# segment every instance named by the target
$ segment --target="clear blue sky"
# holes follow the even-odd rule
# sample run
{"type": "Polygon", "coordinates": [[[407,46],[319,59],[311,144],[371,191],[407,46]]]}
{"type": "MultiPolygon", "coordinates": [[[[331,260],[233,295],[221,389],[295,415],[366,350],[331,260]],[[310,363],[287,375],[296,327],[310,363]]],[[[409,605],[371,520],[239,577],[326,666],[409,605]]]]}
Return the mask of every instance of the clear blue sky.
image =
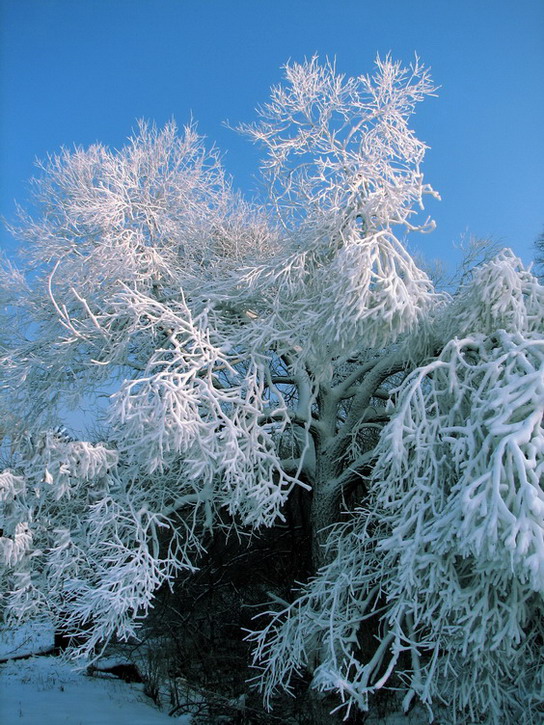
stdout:
{"type": "MultiPolygon", "coordinates": [[[[87,145],[97,141],[119,148],[139,117],[162,123],[173,117],[182,125],[193,115],[201,132],[226,152],[225,164],[242,190],[252,193],[259,152],[244,139],[220,125],[227,119],[234,123],[253,120],[255,105],[266,100],[269,87],[281,79],[281,64],[315,54],[336,58],[339,71],[357,75],[371,70],[376,53],[388,53],[409,63],[416,51],[441,87],[439,97],[421,105],[414,123],[420,137],[431,146],[424,168],[426,178],[441,194],[443,200],[428,207],[439,227],[432,235],[414,241],[426,255],[454,262],[460,257],[452,248],[465,233],[492,237],[530,261],[533,241],[544,228],[544,0],[139,0],[0,0],[0,128],[1,182],[0,215],[13,219],[16,200],[24,205],[28,195],[26,181],[33,173],[33,161],[62,146],[87,145]]],[[[1,231],[0,246],[11,251],[9,236],[1,231]]]]}

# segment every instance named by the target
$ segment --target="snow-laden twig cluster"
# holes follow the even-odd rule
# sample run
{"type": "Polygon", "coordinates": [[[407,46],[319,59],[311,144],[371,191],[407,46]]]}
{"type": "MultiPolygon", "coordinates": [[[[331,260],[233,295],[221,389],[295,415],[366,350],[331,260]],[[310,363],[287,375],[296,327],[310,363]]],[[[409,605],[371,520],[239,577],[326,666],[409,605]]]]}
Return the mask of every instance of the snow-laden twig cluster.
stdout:
{"type": "Polygon", "coordinates": [[[428,184],[424,184],[420,168],[426,147],[409,129],[408,122],[416,105],[435,90],[428,71],[417,61],[408,69],[390,59],[377,59],[375,74],[345,79],[331,63],[321,64],[315,56],[310,62],[285,66],[287,85],[273,88],[270,102],[260,108],[260,121],[252,125],[244,125],[239,128],[266,149],[265,169],[271,181],[275,204],[286,214],[292,206],[303,216],[325,212],[335,226],[340,218],[345,225],[360,219],[367,230],[373,231],[393,223],[411,226],[409,220],[415,212],[414,205],[421,207],[423,194],[436,194],[428,184]]]}
{"type": "Polygon", "coordinates": [[[308,248],[301,252],[296,251],[264,265],[247,270],[237,283],[239,300],[258,313],[252,320],[251,329],[243,334],[252,336],[256,345],[265,346],[267,342],[275,342],[278,350],[303,349],[304,357],[314,369],[333,357],[348,355],[353,351],[354,341],[362,339],[369,348],[384,348],[404,333],[413,331],[439,299],[425,273],[419,270],[391,231],[385,230],[362,236],[359,230],[353,228],[347,233],[342,233],[335,239],[327,236],[316,243],[315,236],[308,243],[308,248]]]}
{"type": "MultiPolygon", "coordinates": [[[[214,521],[212,512],[225,506],[231,515],[239,514],[245,524],[271,524],[276,519],[289,491],[297,481],[283,471],[273,437],[261,420],[267,407],[265,366],[268,360],[231,348],[231,342],[222,340],[205,311],[194,319],[183,297],[167,306],[145,296],[127,291],[123,296],[123,302],[132,307],[141,327],[146,325],[166,332],[164,343],[153,352],[142,374],[131,380],[125,380],[114,397],[111,416],[116,446],[128,465],[134,468],[133,476],[160,476],[167,470],[175,467],[179,494],[168,506],[173,510],[192,498],[205,505],[207,525],[210,529],[214,521]],[[140,454],[143,445],[146,451],[145,458],[140,454]]],[[[276,390],[275,429],[280,430],[288,420],[288,412],[276,390]]]]}

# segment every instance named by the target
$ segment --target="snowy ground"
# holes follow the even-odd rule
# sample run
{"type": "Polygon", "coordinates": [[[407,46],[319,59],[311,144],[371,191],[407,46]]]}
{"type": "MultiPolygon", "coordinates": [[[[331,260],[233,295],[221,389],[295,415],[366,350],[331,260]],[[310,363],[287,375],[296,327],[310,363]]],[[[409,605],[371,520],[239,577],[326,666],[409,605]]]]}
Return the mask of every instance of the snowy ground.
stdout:
{"type": "Polygon", "coordinates": [[[0,660],[48,651],[53,647],[54,639],[54,630],[52,625],[47,622],[30,622],[17,627],[8,627],[0,624],[0,660]]]}
{"type": "Polygon", "coordinates": [[[0,722],[4,725],[109,725],[162,725],[183,722],[179,719],[173,720],[166,714],[159,712],[141,690],[141,685],[127,684],[119,680],[92,678],[73,670],[71,666],[57,657],[33,657],[27,660],[13,660],[0,666],[0,722]]]}
{"type": "MultiPolygon", "coordinates": [[[[151,700],[142,693],[143,685],[126,683],[121,680],[92,677],[86,675],[58,657],[48,656],[37,656],[26,659],[13,659],[0,665],[0,724],[6,725],[156,725],[171,723],[187,725],[190,721],[189,716],[173,719],[156,709],[151,700]]],[[[29,625],[15,630],[0,629],[0,659],[48,650],[53,645],[53,631],[45,625],[29,625]]]]}

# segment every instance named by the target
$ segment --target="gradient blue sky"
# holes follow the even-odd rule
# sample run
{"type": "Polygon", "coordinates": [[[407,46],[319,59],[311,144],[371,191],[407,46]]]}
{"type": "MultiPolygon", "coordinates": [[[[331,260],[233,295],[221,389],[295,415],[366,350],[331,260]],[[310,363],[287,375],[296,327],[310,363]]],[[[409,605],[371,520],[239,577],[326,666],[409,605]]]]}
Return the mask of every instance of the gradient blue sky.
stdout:
{"type": "MultiPolygon", "coordinates": [[[[527,263],[531,258],[533,241],[544,228],[544,0],[237,0],[0,0],[0,97],[2,108],[0,127],[1,184],[0,215],[13,220],[16,200],[24,205],[29,195],[26,181],[34,172],[33,161],[62,146],[87,145],[97,141],[119,148],[139,117],[162,123],[173,117],[182,125],[194,116],[201,132],[225,151],[225,165],[245,193],[252,194],[259,153],[249,142],[221,125],[225,119],[233,123],[253,120],[255,105],[267,99],[269,87],[281,80],[281,64],[315,54],[336,58],[339,71],[355,75],[371,71],[376,53],[388,53],[409,63],[416,51],[441,87],[438,97],[420,106],[414,124],[419,136],[431,146],[424,167],[426,178],[442,195],[442,203],[430,202],[429,211],[439,224],[434,234],[411,241],[425,254],[455,263],[461,255],[454,248],[464,235],[488,236],[514,249],[527,263]]],[[[11,253],[13,247],[5,230],[0,233],[0,246],[11,253]]]]}

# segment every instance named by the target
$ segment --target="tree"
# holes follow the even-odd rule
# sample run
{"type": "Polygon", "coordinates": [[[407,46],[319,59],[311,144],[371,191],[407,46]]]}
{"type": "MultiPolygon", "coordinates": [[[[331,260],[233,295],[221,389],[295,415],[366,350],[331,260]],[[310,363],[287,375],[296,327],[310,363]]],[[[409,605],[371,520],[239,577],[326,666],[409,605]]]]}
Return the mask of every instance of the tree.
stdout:
{"type": "Polygon", "coordinates": [[[544,272],[544,231],[537,238],[535,243],[535,247],[536,253],[535,258],[540,281],[542,281],[544,272]]]}
{"type": "Polygon", "coordinates": [[[456,723],[489,716],[495,724],[515,717],[526,723],[541,709],[544,570],[543,411],[544,405],[544,289],[507,249],[472,272],[453,297],[437,290],[412,259],[395,231],[432,231],[433,224],[416,216],[426,195],[437,196],[420,173],[426,147],[407,125],[417,103],[435,91],[426,68],[377,59],[375,75],[347,79],[315,59],[286,67],[286,85],[275,88],[255,124],[240,129],[264,147],[268,202],[252,206],[233,192],[215,152],[208,152],[192,126],[179,137],[172,123],[160,131],[143,124],[126,147],[115,153],[101,146],[62,152],[48,160],[36,185],[37,216],[23,216],[16,232],[28,254],[26,275],[6,266],[1,280],[7,334],[2,340],[2,403],[10,461],[0,478],[5,533],[0,540],[6,615],[19,617],[47,611],[65,630],[85,638],[76,654],[90,652],[113,635],[131,637],[152,605],[155,592],[178,573],[197,569],[206,533],[225,527],[239,533],[272,527],[285,516],[289,501],[304,489],[314,575],[288,602],[270,605],[252,635],[260,686],[269,704],[278,688],[289,689],[293,675],[308,670],[314,690],[335,695],[341,713],[368,709],[370,696],[384,687],[403,688],[406,709],[416,696],[431,709],[444,702],[456,723]],[[103,440],[77,441],[57,429],[65,409],[109,390],[103,440]]]}

